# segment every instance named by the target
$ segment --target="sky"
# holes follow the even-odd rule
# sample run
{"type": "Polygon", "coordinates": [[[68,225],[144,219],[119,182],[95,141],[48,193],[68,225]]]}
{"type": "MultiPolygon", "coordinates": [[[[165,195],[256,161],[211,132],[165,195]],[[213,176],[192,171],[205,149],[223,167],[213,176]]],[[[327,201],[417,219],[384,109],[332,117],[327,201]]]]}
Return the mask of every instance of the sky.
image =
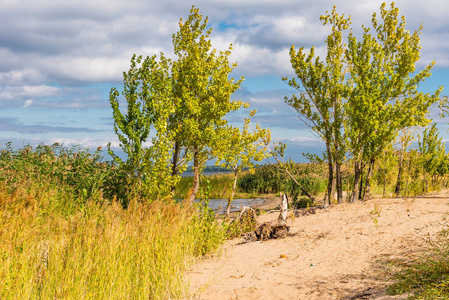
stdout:
{"type": "MultiPolygon", "coordinates": [[[[50,144],[57,142],[67,146],[78,145],[95,149],[110,142],[116,148],[119,144],[113,129],[112,110],[109,103],[109,91],[114,87],[121,91],[123,87],[123,72],[127,71],[133,54],[149,56],[162,52],[173,58],[172,35],[177,32],[180,18],[186,19],[193,4],[209,21],[209,26],[213,28],[211,36],[212,46],[218,50],[225,50],[233,43],[230,61],[239,63],[230,76],[237,79],[244,75],[245,81],[232,98],[249,102],[251,109],[258,109],[253,121],[272,130],[272,140],[287,143],[286,156],[298,161],[305,161],[302,153],[319,153],[324,150],[322,141],[301,122],[294,110],[283,101],[296,92],[281,80],[294,77],[288,52],[291,46],[308,48],[315,46],[318,54],[324,57],[326,52],[324,41],[329,32],[319,21],[319,17],[335,5],[339,14],[351,15],[354,33],[359,36],[363,24],[370,25],[372,14],[379,11],[382,1],[374,0],[313,0],[205,0],[201,1],[167,0],[77,0],[71,1],[49,0],[0,0],[0,148],[10,141],[16,146],[41,143],[50,144]]],[[[447,86],[442,95],[448,95],[449,61],[449,0],[396,0],[396,6],[405,17],[408,29],[412,32],[423,25],[421,40],[421,58],[417,66],[419,71],[435,59],[433,75],[419,87],[422,92],[431,92],[442,86],[447,86]]],[[[443,139],[449,141],[447,119],[436,120],[437,112],[432,112],[443,139]]],[[[241,111],[228,116],[229,123],[240,126],[248,112],[241,111]]]]}

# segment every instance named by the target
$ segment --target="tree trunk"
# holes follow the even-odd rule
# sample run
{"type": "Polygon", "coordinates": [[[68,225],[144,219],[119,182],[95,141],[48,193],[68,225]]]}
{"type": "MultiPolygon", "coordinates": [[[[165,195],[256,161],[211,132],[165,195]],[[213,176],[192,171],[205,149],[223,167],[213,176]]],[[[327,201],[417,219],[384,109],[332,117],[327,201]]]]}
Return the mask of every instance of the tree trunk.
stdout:
{"type": "Polygon", "coordinates": [[[333,197],[333,181],[334,183],[333,176],[333,166],[332,161],[333,160],[329,159],[328,164],[328,169],[329,173],[328,177],[327,196],[325,196],[324,202],[324,206],[325,208],[329,206],[333,197]]]}
{"type": "Polygon", "coordinates": [[[428,183],[425,169],[423,172],[424,189],[424,197],[427,194],[428,190],[428,183]]]}
{"type": "Polygon", "coordinates": [[[341,164],[337,161],[335,162],[336,180],[337,199],[337,203],[340,204],[343,202],[342,190],[342,186],[341,169],[341,164]]]}
{"type": "Polygon", "coordinates": [[[278,220],[280,224],[286,224],[288,207],[288,201],[287,196],[285,193],[281,193],[281,203],[280,208],[281,210],[278,220]]]}
{"type": "MultiPolygon", "coordinates": [[[[341,171],[341,158],[339,146],[340,146],[340,137],[341,139],[340,133],[338,129],[334,128],[334,156],[335,172],[335,176],[337,196],[337,203],[340,204],[343,202],[342,184],[341,171]]],[[[334,107],[334,111],[337,111],[336,101],[334,107]]],[[[341,113],[340,109],[338,111],[341,113]]],[[[335,192],[335,188],[334,186],[334,190],[335,192]]]]}
{"type": "Polygon", "coordinates": [[[333,197],[333,168],[333,162],[331,149],[329,141],[329,139],[326,139],[326,145],[328,164],[328,178],[327,195],[325,195],[324,200],[324,206],[325,208],[329,206],[333,197]]]}
{"type": "MultiPolygon", "coordinates": [[[[174,150],[173,148],[172,165],[172,172],[171,174],[172,178],[176,176],[178,171],[178,165],[177,167],[179,155],[179,142],[177,141],[175,141],[174,150]]],[[[173,197],[175,196],[175,185],[172,185],[171,190],[173,197]]]]}
{"type": "Polygon", "coordinates": [[[360,167],[361,171],[360,169],[360,177],[359,181],[358,185],[359,183],[358,196],[358,200],[362,199],[363,185],[363,171],[360,167]]]}
{"type": "Polygon", "coordinates": [[[333,165],[333,173],[332,188],[332,192],[331,203],[335,198],[334,196],[337,190],[336,187],[336,181],[337,177],[336,172],[336,168],[337,162],[335,161],[333,165]]]}
{"type": "Polygon", "coordinates": [[[387,177],[387,168],[386,157],[384,157],[384,177],[383,192],[382,197],[384,198],[386,193],[387,177]]]}
{"type": "Polygon", "coordinates": [[[194,148],[194,180],[193,185],[191,190],[189,199],[189,203],[193,204],[195,200],[199,187],[199,159],[198,155],[199,155],[198,147],[196,145],[194,148]]]}
{"type": "Polygon", "coordinates": [[[403,163],[403,155],[401,152],[401,155],[399,159],[399,163],[398,172],[397,182],[396,186],[395,191],[396,196],[399,196],[401,188],[402,173],[403,163]]]}
{"type": "Polygon", "coordinates": [[[229,217],[231,207],[231,203],[234,199],[236,187],[238,175],[238,171],[236,169],[234,172],[234,179],[232,189],[231,195],[229,199],[228,200],[227,206],[226,217],[229,217]]]}
{"type": "Polygon", "coordinates": [[[354,180],[352,193],[350,202],[353,203],[357,202],[359,194],[359,185],[361,174],[361,165],[359,161],[356,161],[354,167],[354,180]]]}
{"type": "Polygon", "coordinates": [[[370,187],[371,189],[370,179],[371,179],[374,167],[374,163],[375,163],[374,159],[370,159],[368,171],[365,181],[365,187],[362,199],[364,199],[365,200],[370,198],[370,187]]]}

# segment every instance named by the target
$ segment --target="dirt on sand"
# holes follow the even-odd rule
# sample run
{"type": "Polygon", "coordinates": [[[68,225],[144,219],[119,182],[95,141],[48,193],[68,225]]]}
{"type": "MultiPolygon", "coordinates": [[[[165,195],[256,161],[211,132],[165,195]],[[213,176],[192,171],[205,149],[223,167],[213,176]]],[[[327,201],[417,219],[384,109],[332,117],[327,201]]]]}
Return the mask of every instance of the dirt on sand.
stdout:
{"type": "MultiPolygon", "coordinates": [[[[443,219],[449,211],[449,191],[444,191],[431,196],[411,198],[376,199],[350,204],[334,205],[326,209],[316,209],[314,214],[306,214],[296,217],[289,217],[290,234],[287,238],[269,241],[244,243],[242,238],[226,241],[220,254],[200,261],[187,274],[192,299],[326,299],[406,299],[407,295],[391,296],[385,295],[386,278],[385,263],[387,259],[403,258],[422,248],[426,238],[442,229],[445,223],[443,219]]],[[[259,217],[259,223],[276,219],[279,213],[267,213],[259,217]]]]}

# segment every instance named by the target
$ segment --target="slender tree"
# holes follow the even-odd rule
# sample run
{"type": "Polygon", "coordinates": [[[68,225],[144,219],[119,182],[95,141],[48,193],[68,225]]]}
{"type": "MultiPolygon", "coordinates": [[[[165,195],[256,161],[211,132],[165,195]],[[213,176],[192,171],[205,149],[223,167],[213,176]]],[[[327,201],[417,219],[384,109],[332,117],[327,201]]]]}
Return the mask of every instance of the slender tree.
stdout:
{"type": "Polygon", "coordinates": [[[310,128],[321,137],[326,146],[326,151],[322,158],[327,161],[329,172],[327,194],[325,201],[325,206],[329,205],[333,195],[332,185],[333,181],[333,166],[335,162],[336,175],[337,199],[340,204],[342,200],[342,188],[340,167],[344,160],[345,147],[342,135],[343,125],[343,100],[346,96],[344,52],[346,46],[343,40],[343,31],[349,29],[350,19],[337,14],[334,8],[330,15],[320,16],[324,25],[328,24],[332,25],[331,32],[326,40],[327,48],[327,55],[324,62],[315,56],[314,46],[307,54],[302,47],[296,52],[294,46],[291,47],[290,54],[292,67],[297,77],[292,79],[282,78],[285,82],[299,91],[298,95],[294,95],[290,98],[285,97],[285,102],[296,110],[301,120],[310,128]]]}
{"type": "Polygon", "coordinates": [[[232,45],[227,50],[217,52],[212,46],[209,37],[213,29],[207,29],[207,18],[203,19],[198,9],[192,7],[188,19],[184,22],[180,19],[179,30],[173,37],[175,60],[167,59],[162,52],[158,62],[155,56],[145,58],[133,56],[129,73],[124,73],[125,88],[123,94],[126,100],[127,109],[123,113],[119,108],[119,93],[114,87],[111,91],[110,98],[115,122],[114,126],[122,147],[129,159],[124,163],[109,149],[115,160],[126,168],[134,182],[139,182],[138,190],[143,191],[156,197],[167,197],[167,190],[172,196],[181,173],[186,169],[187,163],[193,159],[194,174],[194,183],[188,198],[189,202],[193,202],[199,187],[200,174],[206,162],[212,158],[216,152],[215,146],[220,144],[221,132],[227,128],[226,114],[249,104],[231,100],[231,96],[239,87],[244,78],[236,81],[228,77],[237,64],[230,64],[228,58],[231,53],[232,45]],[[154,128],[155,134],[150,138],[150,128],[154,128]],[[145,141],[152,145],[147,148],[143,147],[145,141]]]}
{"type": "Polygon", "coordinates": [[[203,19],[198,9],[192,7],[189,17],[184,23],[181,18],[179,25],[180,29],[173,37],[174,52],[177,57],[172,66],[173,92],[175,110],[172,123],[180,128],[176,138],[175,149],[172,161],[174,170],[181,147],[190,151],[193,158],[194,178],[194,183],[188,197],[190,202],[194,202],[199,186],[200,173],[206,162],[213,157],[213,145],[217,144],[220,136],[218,132],[228,124],[224,117],[230,112],[237,110],[243,106],[244,102],[231,100],[231,95],[239,88],[243,78],[237,81],[228,77],[237,64],[230,64],[228,59],[232,49],[232,45],[226,50],[217,52],[211,45],[210,36],[212,29],[207,29],[208,18],[203,19]]]}
{"type": "Polygon", "coordinates": [[[120,142],[121,147],[127,156],[127,160],[123,161],[112,150],[109,142],[108,151],[113,158],[128,174],[128,185],[133,196],[158,198],[165,197],[167,191],[163,182],[169,179],[163,167],[166,163],[166,158],[169,154],[171,135],[166,129],[169,115],[173,110],[170,100],[170,82],[167,70],[167,61],[161,54],[161,59],[158,63],[155,56],[144,58],[133,55],[129,71],[123,73],[124,79],[124,88],[123,95],[126,100],[125,111],[120,110],[119,93],[116,88],[112,88],[110,94],[110,101],[113,112],[114,128],[120,142]],[[150,130],[152,126],[156,132],[156,137],[150,137],[150,130]],[[152,145],[147,148],[143,147],[145,142],[152,145]]]}
{"type": "Polygon", "coordinates": [[[396,163],[396,159],[394,150],[393,145],[393,143],[390,143],[384,148],[380,157],[380,160],[381,166],[378,170],[382,172],[383,178],[383,188],[382,197],[386,197],[386,190],[388,178],[388,175],[392,168],[396,163]]]}
{"type": "MultiPolygon", "coordinates": [[[[251,130],[250,124],[251,126],[250,118],[246,118],[245,123],[242,129],[234,127],[228,127],[223,131],[222,138],[216,146],[217,152],[215,155],[217,159],[217,164],[227,168],[232,171],[234,175],[231,193],[227,203],[227,210],[226,215],[229,216],[230,212],[231,204],[234,199],[238,176],[243,169],[249,169],[250,172],[254,172],[255,163],[259,162],[268,157],[268,153],[263,141],[264,140],[270,139],[270,131],[266,129],[262,129],[258,124],[254,130],[251,130]]],[[[256,112],[255,110],[250,113],[250,117],[253,117],[256,112]]]]}
{"type": "Polygon", "coordinates": [[[428,180],[427,175],[436,176],[440,170],[444,160],[446,160],[446,153],[445,146],[438,134],[438,130],[436,127],[436,123],[433,123],[432,126],[426,128],[423,133],[420,137],[418,141],[418,150],[420,153],[420,162],[422,166],[424,183],[424,194],[428,193],[428,180]]]}
{"type": "Polygon", "coordinates": [[[396,196],[400,196],[403,185],[403,176],[405,169],[405,165],[406,161],[407,151],[409,147],[412,143],[415,138],[414,130],[417,130],[413,128],[405,128],[400,131],[397,137],[397,141],[398,147],[397,151],[398,161],[398,171],[397,182],[395,188],[395,192],[396,196]]]}

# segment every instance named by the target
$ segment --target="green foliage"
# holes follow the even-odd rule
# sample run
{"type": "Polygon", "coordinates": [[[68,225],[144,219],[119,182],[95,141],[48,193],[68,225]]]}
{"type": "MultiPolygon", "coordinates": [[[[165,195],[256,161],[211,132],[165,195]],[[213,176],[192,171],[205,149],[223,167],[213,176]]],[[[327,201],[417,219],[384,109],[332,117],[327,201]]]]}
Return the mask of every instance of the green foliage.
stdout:
{"type": "MultiPolygon", "coordinates": [[[[363,39],[359,40],[351,33],[349,34],[346,55],[350,75],[348,80],[349,96],[345,107],[346,115],[345,134],[348,140],[349,152],[356,159],[355,171],[356,175],[361,173],[368,161],[377,160],[387,145],[394,141],[399,131],[414,126],[425,126],[429,121],[427,117],[430,107],[441,101],[439,96],[442,90],[442,86],[432,94],[426,94],[418,91],[419,84],[431,76],[430,71],[434,64],[433,62],[421,71],[417,72],[415,66],[420,56],[420,35],[422,27],[412,33],[405,29],[406,25],[405,18],[398,19],[399,10],[392,2],[390,10],[386,9],[383,2],[380,11],[380,21],[373,13],[372,24],[372,29],[363,26],[363,39]]],[[[353,187],[354,195],[352,201],[356,200],[359,184],[357,179],[353,187]]]]}
{"type": "MultiPolygon", "coordinates": [[[[388,10],[384,2],[380,9],[380,18],[374,13],[372,19],[372,28],[362,26],[363,34],[360,39],[350,30],[351,18],[336,13],[336,8],[320,18],[324,25],[331,25],[327,39],[327,54],[324,61],[316,56],[314,46],[307,53],[302,47],[296,52],[293,46],[290,51],[291,63],[297,77],[290,80],[282,79],[297,90],[298,94],[286,99],[286,103],[294,108],[306,124],[322,138],[326,145],[326,150],[322,158],[307,154],[308,158],[327,161],[331,171],[333,162],[337,167],[337,179],[339,179],[339,165],[343,163],[347,153],[354,161],[353,202],[359,195],[358,190],[364,169],[379,159],[385,148],[394,141],[399,131],[414,126],[425,126],[429,122],[427,118],[430,108],[437,104],[441,107],[447,106],[447,98],[440,98],[441,87],[431,94],[420,92],[417,87],[430,76],[434,62],[417,72],[415,66],[420,56],[420,35],[422,27],[412,33],[406,30],[405,18],[398,18],[399,10],[393,2],[388,10]],[[348,36],[343,35],[349,30],[348,36]]],[[[329,171],[328,192],[331,191],[332,172],[329,171]]]]}
{"type": "Polygon", "coordinates": [[[237,81],[228,77],[237,65],[236,63],[230,64],[228,59],[231,53],[232,45],[227,50],[218,52],[213,48],[209,37],[213,29],[207,29],[208,19],[203,17],[196,8],[192,7],[189,17],[184,23],[181,18],[179,25],[179,30],[173,37],[174,52],[177,57],[172,66],[173,94],[175,111],[172,117],[172,123],[179,127],[176,139],[178,151],[174,153],[172,162],[177,161],[181,147],[190,152],[193,158],[193,166],[195,170],[195,178],[189,200],[193,202],[199,185],[200,173],[207,161],[214,157],[218,147],[224,139],[223,134],[226,134],[227,121],[224,117],[230,112],[248,105],[240,101],[231,100],[231,95],[239,88],[243,78],[237,81]]]}
{"type": "MultiPolygon", "coordinates": [[[[229,198],[232,186],[233,180],[233,173],[226,173],[224,174],[215,174],[207,176],[202,176],[201,181],[208,180],[210,183],[211,189],[209,195],[210,199],[222,199],[229,198]]],[[[182,177],[179,182],[176,188],[175,198],[180,199],[184,199],[189,192],[193,184],[193,175],[188,177],[182,177]]]]}
{"type": "Polygon", "coordinates": [[[55,186],[62,185],[72,190],[74,195],[80,199],[80,201],[85,202],[91,197],[112,199],[114,196],[121,197],[124,195],[123,187],[125,186],[125,174],[113,164],[108,162],[104,162],[101,152],[101,147],[92,153],[88,149],[84,149],[78,146],[70,147],[65,147],[59,144],[47,145],[41,144],[34,147],[30,145],[26,145],[16,150],[12,148],[11,143],[8,143],[5,149],[1,150],[0,157],[0,181],[5,182],[11,192],[22,187],[31,181],[45,185],[50,183],[55,186]]]}
{"type": "MultiPolygon", "coordinates": [[[[234,172],[234,173],[238,173],[245,169],[253,170],[256,162],[259,162],[268,157],[268,154],[263,141],[264,140],[270,139],[270,131],[266,129],[262,129],[258,124],[254,130],[250,129],[251,124],[249,118],[247,118],[242,129],[230,126],[225,128],[222,134],[223,139],[216,145],[216,152],[217,164],[234,172]]],[[[251,117],[255,116],[256,111],[251,111],[250,116],[251,117]]]]}
{"type": "Polygon", "coordinates": [[[345,46],[342,33],[349,28],[350,20],[336,14],[335,6],[332,15],[322,16],[321,18],[323,25],[332,24],[331,32],[326,40],[327,48],[327,55],[324,61],[315,55],[315,49],[313,46],[308,53],[301,47],[296,53],[294,45],[290,50],[290,55],[292,67],[295,72],[298,81],[294,78],[290,80],[283,78],[283,81],[298,91],[299,95],[292,95],[292,98],[285,97],[285,102],[297,111],[301,120],[322,138],[326,145],[326,153],[323,154],[323,159],[330,162],[337,161],[342,163],[344,159],[344,150],[345,146],[342,135],[344,111],[343,108],[344,100],[347,96],[347,90],[345,86],[345,68],[343,56],[344,56],[345,46]]]}
{"type": "MultiPolygon", "coordinates": [[[[257,124],[255,130],[250,130],[250,119],[246,118],[242,130],[231,126],[225,128],[219,143],[215,145],[217,162],[216,163],[231,170],[234,175],[231,192],[227,202],[227,214],[229,216],[231,204],[234,199],[237,183],[239,173],[244,169],[249,169],[250,173],[254,172],[255,163],[261,161],[269,156],[268,150],[265,145],[266,141],[271,139],[271,134],[269,130],[260,128],[257,124]]],[[[251,117],[255,116],[256,111],[251,111],[250,116],[251,117]]]]}
{"type": "Polygon", "coordinates": [[[392,2],[390,10],[385,9],[385,2],[381,7],[381,20],[377,20],[377,14],[373,14],[372,22],[374,33],[368,27],[363,27],[364,32],[362,40],[358,41],[353,34],[349,34],[346,58],[350,67],[351,83],[351,90],[346,109],[348,118],[347,135],[350,141],[350,150],[354,157],[359,157],[364,160],[378,156],[386,145],[395,139],[398,130],[411,126],[425,125],[429,122],[426,117],[430,106],[438,102],[442,87],[435,91],[433,95],[423,93],[418,91],[419,84],[431,75],[430,71],[434,62],[421,71],[416,73],[415,65],[420,55],[420,41],[419,37],[422,27],[412,33],[405,29],[405,18],[398,20],[399,9],[392,2]]]}
{"type": "Polygon", "coordinates": [[[314,205],[310,199],[305,197],[300,197],[296,199],[293,199],[292,204],[291,202],[291,207],[293,208],[300,209],[304,208],[308,208],[314,205]]]}
{"type": "Polygon", "coordinates": [[[228,221],[224,221],[223,225],[226,231],[227,237],[231,239],[240,237],[245,233],[252,232],[256,229],[257,225],[257,221],[255,217],[256,213],[246,213],[242,215],[242,217],[229,223],[230,224],[224,223],[228,221]]]}
{"type": "Polygon", "coordinates": [[[167,165],[170,159],[172,146],[173,132],[168,131],[168,119],[174,108],[170,98],[171,84],[168,72],[169,61],[161,54],[160,62],[156,62],[156,56],[143,58],[144,57],[134,55],[131,60],[131,65],[128,73],[123,72],[124,80],[124,88],[123,95],[126,100],[126,113],[121,113],[119,105],[119,93],[114,87],[110,93],[110,102],[113,110],[114,128],[122,148],[128,159],[124,162],[111,150],[109,143],[109,153],[120,167],[128,176],[127,180],[129,198],[137,197],[149,199],[165,199],[170,193],[171,187],[179,178],[170,175],[167,165]],[[151,126],[156,132],[156,136],[149,138],[151,126]],[[147,149],[143,147],[147,141],[152,143],[147,149]]]}
{"type": "Polygon", "coordinates": [[[193,235],[199,236],[195,243],[195,248],[196,250],[195,255],[202,255],[210,252],[216,249],[224,240],[226,236],[225,229],[216,222],[215,213],[208,205],[210,197],[211,187],[211,182],[206,179],[205,187],[201,190],[200,195],[201,195],[200,202],[196,204],[198,210],[198,214],[194,219],[195,224],[193,235]]]}
{"type": "MultiPolygon", "coordinates": [[[[259,193],[263,194],[276,193],[283,191],[290,194],[295,198],[302,194],[298,187],[279,165],[264,165],[255,169],[254,174],[248,173],[240,177],[238,181],[238,186],[241,192],[252,193],[259,193]]],[[[325,166],[322,164],[311,164],[296,164],[292,170],[295,177],[302,187],[315,195],[325,191],[326,185],[325,177],[326,175],[325,166]]]]}
{"type": "Polygon", "coordinates": [[[175,60],[168,60],[161,52],[159,62],[155,56],[145,58],[133,56],[129,72],[124,74],[124,92],[127,108],[124,114],[119,109],[118,90],[111,89],[110,98],[115,124],[115,130],[119,138],[121,146],[129,157],[124,163],[110,151],[117,163],[128,172],[131,193],[136,193],[141,197],[156,199],[164,199],[170,196],[179,180],[180,175],[192,159],[195,172],[195,179],[190,196],[192,203],[198,190],[200,173],[207,161],[214,157],[227,129],[227,121],[224,117],[230,112],[247,105],[240,101],[231,100],[231,96],[239,87],[244,78],[237,81],[228,77],[237,64],[230,64],[228,60],[232,49],[231,45],[228,50],[218,52],[213,48],[209,37],[213,29],[207,29],[207,18],[203,19],[198,9],[192,7],[189,17],[185,22],[181,19],[179,23],[179,30],[173,37],[175,60]],[[150,127],[154,127],[155,134],[150,138],[150,127]],[[147,148],[143,148],[146,141],[152,145],[147,148]]]}
{"type": "Polygon", "coordinates": [[[418,142],[418,149],[421,155],[421,161],[424,171],[431,175],[443,175],[447,173],[447,164],[446,162],[447,158],[446,153],[445,146],[438,134],[438,130],[436,127],[436,123],[433,123],[431,127],[425,129],[422,135],[418,142]]]}

